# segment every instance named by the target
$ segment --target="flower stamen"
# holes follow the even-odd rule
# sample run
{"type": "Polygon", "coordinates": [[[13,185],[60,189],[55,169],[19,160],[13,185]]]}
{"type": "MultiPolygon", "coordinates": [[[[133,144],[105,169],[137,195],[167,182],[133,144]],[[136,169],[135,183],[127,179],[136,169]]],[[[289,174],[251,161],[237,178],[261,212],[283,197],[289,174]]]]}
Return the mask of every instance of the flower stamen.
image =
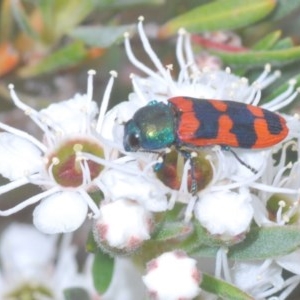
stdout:
{"type": "Polygon", "coordinates": [[[227,256],[228,250],[227,248],[221,247],[218,251],[216,256],[216,260],[215,277],[217,278],[221,278],[222,276],[222,270],[224,275],[225,280],[229,282],[229,283],[232,282],[227,256]]]}
{"type": "Polygon", "coordinates": [[[29,183],[30,183],[29,178],[25,177],[23,177],[16,180],[10,182],[1,186],[0,187],[0,195],[4,194],[19,187],[23,186],[29,183]]]}
{"type": "Polygon", "coordinates": [[[0,128],[8,132],[26,140],[33,143],[36,146],[44,153],[47,151],[47,147],[42,143],[31,135],[23,131],[10,126],[0,122],[0,128]]]}
{"type": "Polygon", "coordinates": [[[120,171],[124,173],[135,175],[140,174],[135,171],[128,168],[124,169],[124,165],[122,165],[117,163],[116,164],[117,160],[113,162],[114,161],[109,161],[95,155],[91,153],[83,152],[82,151],[82,155],[84,155],[85,159],[86,159],[100,165],[120,171]]]}
{"type": "Polygon", "coordinates": [[[129,35],[130,34],[126,33],[124,35],[124,44],[126,53],[128,58],[132,64],[145,73],[149,76],[153,77],[160,81],[162,84],[166,85],[164,78],[163,78],[144,64],[137,59],[133,53],[130,42],[129,35]]]}
{"type": "Polygon", "coordinates": [[[136,75],[134,74],[130,74],[129,79],[130,77],[133,87],[133,88],[135,92],[138,96],[138,97],[145,106],[148,102],[146,98],[138,84],[136,79],[136,75]]]}
{"type": "Polygon", "coordinates": [[[99,133],[102,127],[103,122],[105,113],[106,113],[110,98],[112,90],[113,84],[114,84],[114,80],[117,76],[118,75],[117,72],[112,70],[110,73],[111,76],[107,85],[103,96],[99,114],[96,127],[96,132],[98,132],[99,133]]]}
{"type": "Polygon", "coordinates": [[[34,204],[47,197],[54,194],[60,190],[58,186],[54,187],[41,193],[31,197],[29,199],[25,200],[12,208],[5,210],[0,210],[0,216],[8,216],[17,212],[18,212],[23,209],[30,205],[34,204]]]}
{"type": "Polygon", "coordinates": [[[145,51],[156,67],[157,69],[167,81],[167,83],[169,83],[167,73],[165,68],[153,50],[146,35],[143,27],[143,23],[144,17],[139,17],[138,28],[139,35],[144,49],[145,51]]]}
{"type": "Polygon", "coordinates": [[[93,200],[88,194],[88,193],[81,189],[80,188],[79,192],[82,197],[85,201],[94,214],[94,216],[92,217],[97,218],[99,214],[99,212],[100,212],[98,207],[93,200]]]}
{"type": "MultiPolygon", "coordinates": [[[[300,282],[300,275],[295,275],[285,280],[283,287],[287,287],[286,288],[276,299],[277,300],[282,300],[287,299],[287,298],[298,285],[300,282]]],[[[271,300],[271,298],[269,299],[271,300]]]]}
{"type": "Polygon", "coordinates": [[[20,100],[16,93],[14,89],[14,85],[13,84],[9,84],[9,88],[11,97],[15,105],[19,108],[24,111],[24,113],[30,117],[41,129],[44,133],[48,132],[47,126],[49,126],[55,129],[55,124],[52,124],[52,120],[49,120],[49,118],[43,119],[43,115],[42,117],[39,112],[30,107],[20,100]]]}
{"type": "Polygon", "coordinates": [[[295,91],[296,80],[295,79],[291,79],[288,83],[288,87],[287,88],[284,92],[280,94],[271,101],[267,103],[262,105],[263,108],[273,111],[277,110],[287,105],[293,101],[298,94],[298,91],[295,91]]]}

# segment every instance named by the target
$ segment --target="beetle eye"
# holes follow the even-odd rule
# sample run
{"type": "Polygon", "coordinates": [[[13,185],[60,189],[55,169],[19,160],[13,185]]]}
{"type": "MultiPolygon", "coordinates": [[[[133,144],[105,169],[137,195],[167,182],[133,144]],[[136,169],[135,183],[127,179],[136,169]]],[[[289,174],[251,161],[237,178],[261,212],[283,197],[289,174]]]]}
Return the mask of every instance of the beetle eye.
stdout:
{"type": "Polygon", "coordinates": [[[140,138],[138,134],[130,134],[128,137],[127,141],[129,146],[130,146],[132,152],[133,151],[137,151],[140,147],[140,138]]]}

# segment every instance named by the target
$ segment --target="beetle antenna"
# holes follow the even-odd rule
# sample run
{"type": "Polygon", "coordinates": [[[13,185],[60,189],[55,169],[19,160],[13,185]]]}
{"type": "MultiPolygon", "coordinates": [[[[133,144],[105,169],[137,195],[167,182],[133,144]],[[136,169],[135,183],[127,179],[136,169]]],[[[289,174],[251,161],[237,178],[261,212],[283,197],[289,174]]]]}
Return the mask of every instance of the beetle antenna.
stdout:
{"type": "Polygon", "coordinates": [[[238,162],[247,168],[252,172],[255,174],[259,173],[258,172],[257,170],[246,163],[238,156],[238,154],[229,147],[226,147],[226,150],[232,153],[232,155],[236,158],[238,162]]]}

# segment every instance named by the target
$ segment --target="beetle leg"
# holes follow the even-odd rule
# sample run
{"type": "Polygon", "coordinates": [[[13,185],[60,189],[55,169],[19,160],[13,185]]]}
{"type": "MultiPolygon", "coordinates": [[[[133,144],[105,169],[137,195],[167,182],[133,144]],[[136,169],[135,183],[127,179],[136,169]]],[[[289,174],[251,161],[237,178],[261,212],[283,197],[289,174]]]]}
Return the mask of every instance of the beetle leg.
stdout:
{"type": "Polygon", "coordinates": [[[247,168],[252,172],[255,174],[259,173],[258,172],[257,170],[246,163],[240,158],[236,152],[232,150],[233,149],[227,146],[226,146],[222,148],[227,151],[228,151],[236,158],[238,162],[247,168]]]}
{"type": "Polygon", "coordinates": [[[197,155],[197,153],[196,152],[192,152],[191,154],[190,152],[190,156],[191,176],[191,183],[190,194],[191,192],[192,196],[195,196],[198,190],[198,185],[196,177],[196,172],[195,163],[194,161],[197,155]]]}
{"type": "Polygon", "coordinates": [[[180,149],[179,151],[185,159],[189,160],[191,169],[190,170],[191,177],[191,181],[190,194],[191,192],[192,196],[195,196],[198,190],[198,185],[196,177],[196,171],[194,159],[197,157],[197,153],[193,151],[194,152],[190,152],[185,150],[180,149]]]}

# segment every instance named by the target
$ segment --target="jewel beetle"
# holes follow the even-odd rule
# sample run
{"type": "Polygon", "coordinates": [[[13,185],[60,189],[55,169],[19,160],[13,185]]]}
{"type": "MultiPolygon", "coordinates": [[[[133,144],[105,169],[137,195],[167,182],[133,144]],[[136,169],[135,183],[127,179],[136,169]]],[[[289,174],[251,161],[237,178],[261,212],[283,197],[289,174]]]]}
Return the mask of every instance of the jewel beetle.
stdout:
{"type": "Polygon", "coordinates": [[[210,100],[185,97],[175,97],[168,100],[168,104],[156,101],[152,101],[146,106],[141,108],[134,114],[132,119],[125,123],[123,144],[126,151],[133,152],[141,150],[150,151],[159,150],[173,145],[178,149],[185,147],[192,149],[196,149],[200,147],[219,145],[225,147],[235,147],[249,149],[259,149],[271,147],[282,141],[288,135],[288,129],[285,119],[278,114],[262,108],[255,106],[233,101],[227,101],[208,99],[210,100]]]}
{"type": "Polygon", "coordinates": [[[254,170],[240,159],[230,148],[259,149],[271,147],[285,139],[289,131],[285,119],[278,114],[259,107],[234,101],[229,101],[210,99],[199,99],[188,97],[174,97],[169,99],[167,105],[161,102],[151,101],[148,105],[137,110],[132,119],[125,123],[123,144],[125,150],[129,152],[144,151],[155,152],[171,146],[175,146],[177,150],[184,149],[185,154],[203,147],[217,145],[231,151],[238,160],[249,169],[254,170]]]}

